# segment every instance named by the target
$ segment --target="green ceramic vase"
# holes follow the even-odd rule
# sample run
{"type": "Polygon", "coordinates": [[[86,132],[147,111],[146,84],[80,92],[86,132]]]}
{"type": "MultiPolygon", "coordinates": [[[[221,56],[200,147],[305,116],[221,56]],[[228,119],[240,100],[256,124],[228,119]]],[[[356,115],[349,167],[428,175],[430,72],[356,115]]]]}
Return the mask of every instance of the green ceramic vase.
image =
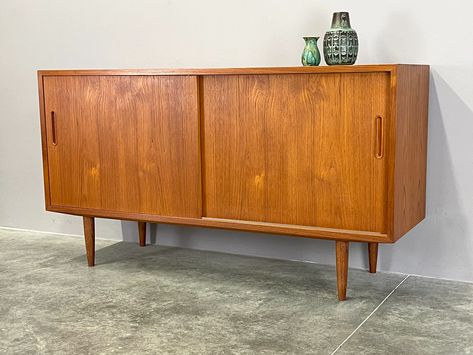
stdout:
{"type": "Polygon", "coordinates": [[[317,45],[317,41],[320,37],[303,37],[306,43],[302,54],[301,60],[303,65],[306,66],[317,66],[319,65],[321,61],[321,57],[320,52],[317,45]]]}

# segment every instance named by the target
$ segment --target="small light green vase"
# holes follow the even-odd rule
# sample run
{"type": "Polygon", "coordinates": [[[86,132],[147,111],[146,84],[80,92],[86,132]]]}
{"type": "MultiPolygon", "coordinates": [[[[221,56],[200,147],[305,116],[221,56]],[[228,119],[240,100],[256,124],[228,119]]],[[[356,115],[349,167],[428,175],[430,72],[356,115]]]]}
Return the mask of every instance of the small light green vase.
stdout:
{"type": "Polygon", "coordinates": [[[317,66],[319,65],[321,61],[321,57],[320,52],[317,45],[317,41],[320,37],[303,37],[306,43],[302,54],[301,60],[303,65],[306,66],[317,66]]]}

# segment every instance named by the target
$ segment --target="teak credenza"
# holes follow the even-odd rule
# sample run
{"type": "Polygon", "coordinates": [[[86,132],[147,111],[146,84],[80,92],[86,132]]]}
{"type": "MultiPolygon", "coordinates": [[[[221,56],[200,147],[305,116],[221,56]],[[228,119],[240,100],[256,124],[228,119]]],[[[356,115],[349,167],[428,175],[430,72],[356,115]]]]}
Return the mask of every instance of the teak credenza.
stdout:
{"type": "Polygon", "coordinates": [[[83,216],[88,265],[94,266],[94,216],[138,221],[140,245],[145,246],[146,222],[168,223],[272,233],[335,240],[339,300],[346,299],[349,241],[368,243],[370,272],[376,272],[378,243],[394,243],[424,218],[429,74],[429,67],[421,65],[366,65],[362,66],[216,69],[116,70],[42,70],[38,72],[46,210],[83,216]]]}

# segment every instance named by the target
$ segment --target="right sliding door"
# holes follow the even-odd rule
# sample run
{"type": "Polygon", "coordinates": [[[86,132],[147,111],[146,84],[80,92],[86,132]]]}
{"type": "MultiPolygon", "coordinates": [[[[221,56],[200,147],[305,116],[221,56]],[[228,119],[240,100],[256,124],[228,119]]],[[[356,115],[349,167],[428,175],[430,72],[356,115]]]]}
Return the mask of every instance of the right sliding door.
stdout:
{"type": "Polygon", "coordinates": [[[386,207],[387,199],[386,152],[390,83],[389,73],[343,73],[337,74],[226,75],[203,76],[201,86],[202,101],[203,177],[203,213],[204,217],[300,225],[386,233],[386,207]]]}

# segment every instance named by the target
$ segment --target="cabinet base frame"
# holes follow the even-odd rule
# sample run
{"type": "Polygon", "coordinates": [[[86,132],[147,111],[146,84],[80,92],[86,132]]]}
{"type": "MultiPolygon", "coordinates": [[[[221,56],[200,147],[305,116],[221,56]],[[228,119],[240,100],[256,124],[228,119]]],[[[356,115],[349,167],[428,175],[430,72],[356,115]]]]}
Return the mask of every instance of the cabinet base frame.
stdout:
{"type": "Polygon", "coordinates": [[[163,216],[139,213],[135,213],[65,206],[46,205],[46,211],[57,212],[75,215],[92,217],[145,222],[184,225],[223,229],[286,235],[298,237],[333,240],[340,240],[362,242],[394,243],[390,236],[384,233],[365,231],[360,231],[318,227],[261,222],[224,219],[205,217],[183,217],[163,216]]]}

